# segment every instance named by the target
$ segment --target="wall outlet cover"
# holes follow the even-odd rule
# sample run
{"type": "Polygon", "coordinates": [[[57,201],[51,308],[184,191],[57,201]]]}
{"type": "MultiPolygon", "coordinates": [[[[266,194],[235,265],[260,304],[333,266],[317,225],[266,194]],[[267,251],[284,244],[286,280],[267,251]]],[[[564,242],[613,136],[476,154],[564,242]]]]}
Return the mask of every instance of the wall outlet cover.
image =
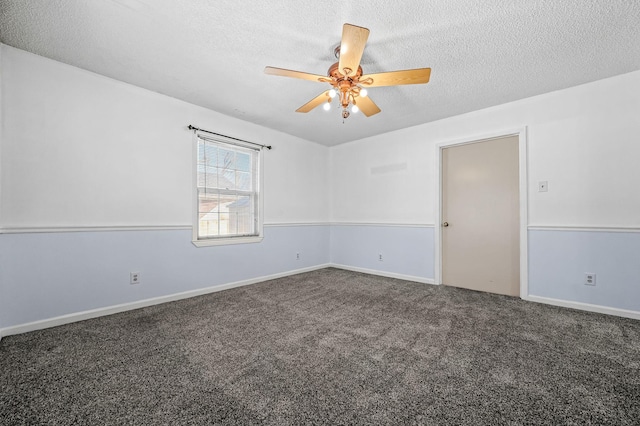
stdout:
{"type": "Polygon", "coordinates": [[[594,286],[596,285],[596,274],[594,273],[585,273],[585,285],[594,286]]]}

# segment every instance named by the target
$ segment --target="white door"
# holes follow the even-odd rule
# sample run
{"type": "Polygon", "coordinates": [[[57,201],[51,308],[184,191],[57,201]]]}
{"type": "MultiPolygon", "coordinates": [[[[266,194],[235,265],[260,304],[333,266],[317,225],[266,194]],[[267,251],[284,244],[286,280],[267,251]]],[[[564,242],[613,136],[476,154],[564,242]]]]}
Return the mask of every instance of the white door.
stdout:
{"type": "Polygon", "coordinates": [[[520,287],[519,248],[519,153],[518,136],[511,136],[444,148],[442,154],[442,284],[476,290],[518,296],[520,287]]]}

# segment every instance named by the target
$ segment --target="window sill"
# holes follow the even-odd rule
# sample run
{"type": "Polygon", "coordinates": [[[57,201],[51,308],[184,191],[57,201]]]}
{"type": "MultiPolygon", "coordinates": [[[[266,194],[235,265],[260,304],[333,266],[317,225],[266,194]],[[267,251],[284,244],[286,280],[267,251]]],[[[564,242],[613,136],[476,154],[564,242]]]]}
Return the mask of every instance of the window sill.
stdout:
{"type": "Polygon", "coordinates": [[[224,238],[215,239],[211,239],[195,240],[191,242],[197,247],[206,247],[211,246],[230,245],[237,244],[254,243],[258,243],[263,240],[263,236],[254,236],[250,237],[224,238]]]}

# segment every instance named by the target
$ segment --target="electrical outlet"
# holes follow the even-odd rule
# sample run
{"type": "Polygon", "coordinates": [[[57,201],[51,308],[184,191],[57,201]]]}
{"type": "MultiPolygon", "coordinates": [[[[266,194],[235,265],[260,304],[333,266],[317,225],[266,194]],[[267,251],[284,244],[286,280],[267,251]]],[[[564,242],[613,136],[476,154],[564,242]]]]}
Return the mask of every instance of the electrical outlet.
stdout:
{"type": "Polygon", "coordinates": [[[383,260],[383,255],[381,254],[379,254],[379,259],[378,260],[382,262],[383,260]]]}
{"type": "Polygon", "coordinates": [[[139,284],[140,282],[140,272],[131,272],[130,275],[130,284],[139,284]]]}
{"type": "Polygon", "coordinates": [[[585,285],[594,286],[596,285],[596,274],[594,273],[585,273],[585,281],[584,283],[585,285]]]}
{"type": "Polygon", "coordinates": [[[296,260],[300,260],[300,253],[296,253],[296,260]]]}

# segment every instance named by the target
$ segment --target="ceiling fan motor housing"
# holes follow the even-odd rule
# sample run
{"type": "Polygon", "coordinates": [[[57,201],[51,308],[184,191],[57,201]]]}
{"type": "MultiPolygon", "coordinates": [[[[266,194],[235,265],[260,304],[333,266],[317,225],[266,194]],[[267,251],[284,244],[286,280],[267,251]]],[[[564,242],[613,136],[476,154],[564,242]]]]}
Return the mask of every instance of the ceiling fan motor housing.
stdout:
{"type": "Polygon", "coordinates": [[[350,103],[356,104],[355,98],[359,95],[360,89],[358,85],[359,79],[363,73],[362,67],[358,65],[358,69],[356,73],[353,77],[349,77],[340,72],[339,67],[339,62],[335,62],[328,70],[328,76],[331,77],[331,83],[340,94],[340,102],[343,108],[347,108],[350,103]]]}

